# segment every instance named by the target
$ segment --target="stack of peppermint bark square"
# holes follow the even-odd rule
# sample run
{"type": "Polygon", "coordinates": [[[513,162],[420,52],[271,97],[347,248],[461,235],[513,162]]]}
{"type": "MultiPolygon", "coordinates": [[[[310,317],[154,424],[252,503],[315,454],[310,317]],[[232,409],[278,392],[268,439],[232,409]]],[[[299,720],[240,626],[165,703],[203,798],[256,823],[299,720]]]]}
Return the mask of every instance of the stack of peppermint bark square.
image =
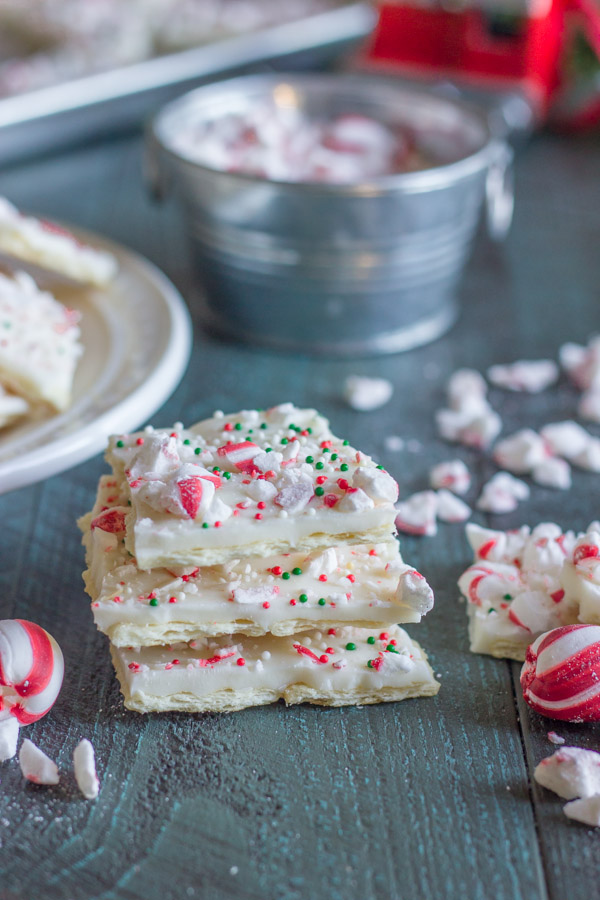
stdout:
{"type": "Polygon", "coordinates": [[[84,577],[97,627],[110,637],[112,657],[127,707],[139,711],[231,711],[284,699],[288,704],[306,701],[322,705],[362,704],[436,694],[439,687],[422,650],[397,623],[415,623],[432,607],[433,593],[424,578],[402,561],[394,534],[396,483],[380,465],[331,433],[328,422],[314,411],[284,404],[265,411],[247,410],[230,416],[220,413],[187,429],[154,430],[112,437],[106,456],[114,472],[101,478],[94,509],[80,520],[88,565],[84,577]]]}

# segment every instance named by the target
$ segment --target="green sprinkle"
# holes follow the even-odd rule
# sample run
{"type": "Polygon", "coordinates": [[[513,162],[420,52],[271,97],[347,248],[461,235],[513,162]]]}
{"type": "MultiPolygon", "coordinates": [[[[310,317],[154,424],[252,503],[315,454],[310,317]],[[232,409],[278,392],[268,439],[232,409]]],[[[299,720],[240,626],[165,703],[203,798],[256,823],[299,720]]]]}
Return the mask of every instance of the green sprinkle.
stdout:
{"type": "Polygon", "coordinates": [[[234,429],[237,431],[243,430],[242,429],[242,425],[241,423],[237,423],[234,425],[234,429]]]}
{"type": "Polygon", "coordinates": [[[349,446],[349,442],[346,438],[344,441],[343,439],[343,446],[349,446]]]}
{"type": "Polygon", "coordinates": [[[326,447],[324,449],[323,447],[323,452],[326,453],[331,453],[330,448],[326,447]]]}
{"type": "Polygon", "coordinates": [[[202,523],[202,528],[206,529],[209,528],[209,524],[207,522],[203,522],[205,523],[202,523]]]}
{"type": "Polygon", "coordinates": [[[309,464],[312,464],[314,461],[314,457],[310,455],[306,457],[305,462],[309,464]]]}
{"type": "Polygon", "coordinates": [[[183,442],[184,445],[188,445],[188,447],[191,443],[190,439],[185,439],[183,442]]]}
{"type": "Polygon", "coordinates": [[[382,465],[378,465],[375,467],[379,470],[383,470],[383,466],[382,465]]]}
{"type": "Polygon", "coordinates": [[[296,431],[297,430],[297,426],[295,424],[291,423],[288,425],[288,429],[296,431]]]}
{"type": "Polygon", "coordinates": [[[506,600],[511,600],[512,598],[513,597],[509,594],[505,594],[504,596],[503,594],[503,599],[506,600]]]}
{"type": "Polygon", "coordinates": [[[287,572],[283,572],[281,577],[285,580],[289,580],[291,576],[290,577],[290,573],[286,571],[287,572]]]}
{"type": "Polygon", "coordinates": [[[321,598],[317,601],[320,606],[324,606],[326,603],[326,602],[325,598],[321,598]]]}
{"type": "Polygon", "coordinates": [[[253,434],[253,429],[248,429],[248,434],[253,434]]]}
{"type": "Polygon", "coordinates": [[[320,461],[315,464],[315,468],[319,470],[322,470],[324,467],[324,463],[320,461]]]}
{"type": "Polygon", "coordinates": [[[118,448],[122,448],[124,446],[124,442],[122,440],[118,440],[116,443],[116,445],[118,448]]]}
{"type": "Polygon", "coordinates": [[[332,453],[330,458],[332,462],[338,459],[338,454],[336,453],[332,453]]]}
{"type": "Polygon", "coordinates": [[[200,455],[202,453],[202,449],[200,447],[196,447],[194,451],[194,452],[196,455],[200,455]]]}
{"type": "Polygon", "coordinates": [[[281,439],[281,443],[282,445],[286,445],[289,443],[288,438],[285,438],[285,437],[281,439]]]}
{"type": "Polygon", "coordinates": [[[306,603],[308,599],[307,595],[303,593],[304,594],[300,594],[299,599],[300,602],[302,603],[306,603]]]}
{"type": "Polygon", "coordinates": [[[312,434],[312,428],[308,427],[307,429],[306,427],[306,431],[310,434],[312,434]]]}
{"type": "Polygon", "coordinates": [[[296,576],[298,576],[302,574],[302,572],[301,568],[297,567],[294,567],[292,571],[292,574],[296,576]]]}
{"type": "Polygon", "coordinates": [[[229,480],[231,477],[231,473],[227,472],[223,472],[223,477],[227,480],[229,480]]]}
{"type": "Polygon", "coordinates": [[[157,598],[153,598],[149,600],[149,605],[154,607],[158,606],[158,600],[157,598]]]}
{"type": "Polygon", "coordinates": [[[389,645],[385,649],[389,652],[393,652],[397,653],[398,652],[393,644],[387,644],[389,645]]]}
{"type": "Polygon", "coordinates": [[[348,642],[345,647],[346,650],[351,651],[356,650],[356,644],[352,642],[348,642]]]}
{"type": "Polygon", "coordinates": [[[321,487],[319,486],[315,488],[315,495],[318,496],[323,496],[324,492],[324,489],[321,487]]]}
{"type": "Polygon", "coordinates": [[[373,668],[371,659],[370,661],[369,659],[367,662],[367,667],[372,668],[373,668]]]}
{"type": "Polygon", "coordinates": [[[265,452],[267,453],[272,452],[272,448],[271,447],[267,447],[266,449],[265,447],[265,452]]]}
{"type": "Polygon", "coordinates": [[[212,473],[217,473],[221,471],[219,467],[218,466],[214,466],[212,470],[214,472],[212,473]]]}
{"type": "Polygon", "coordinates": [[[132,504],[132,502],[129,498],[127,502],[128,506],[131,506],[132,504]]]}
{"type": "Polygon", "coordinates": [[[349,467],[346,463],[342,463],[340,467],[340,470],[344,472],[348,471],[349,467]]]}
{"type": "Polygon", "coordinates": [[[376,638],[373,636],[369,636],[367,639],[367,643],[372,645],[375,644],[376,638]]]}
{"type": "Polygon", "coordinates": [[[268,426],[267,423],[261,423],[260,428],[263,430],[267,429],[268,426]]]}

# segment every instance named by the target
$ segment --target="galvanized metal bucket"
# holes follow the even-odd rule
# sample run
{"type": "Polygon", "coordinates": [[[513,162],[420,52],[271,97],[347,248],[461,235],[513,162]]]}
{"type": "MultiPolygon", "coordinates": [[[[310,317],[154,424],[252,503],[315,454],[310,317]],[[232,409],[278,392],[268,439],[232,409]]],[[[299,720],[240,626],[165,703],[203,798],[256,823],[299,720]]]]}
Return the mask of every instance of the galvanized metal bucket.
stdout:
{"type": "Polygon", "coordinates": [[[244,340],[311,353],[346,355],[396,352],[433,340],[451,326],[456,314],[456,288],[486,198],[491,236],[501,238],[509,228],[512,211],[511,152],[505,142],[492,134],[485,114],[461,103],[382,79],[360,75],[250,75],[195,90],[165,107],[154,120],[148,136],[148,171],[153,188],[160,196],[173,189],[183,205],[195,261],[206,299],[205,312],[214,328],[244,340]],[[245,174],[216,171],[190,159],[174,147],[174,137],[185,127],[230,112],[240,113],[258,103],[284,96],[298,105],[310,117],[322,118],[355,111],[390,124],[406,126],[443,150],[448,162],[416,172],[391,175],[352,185],[277,182],[245,174]]]}

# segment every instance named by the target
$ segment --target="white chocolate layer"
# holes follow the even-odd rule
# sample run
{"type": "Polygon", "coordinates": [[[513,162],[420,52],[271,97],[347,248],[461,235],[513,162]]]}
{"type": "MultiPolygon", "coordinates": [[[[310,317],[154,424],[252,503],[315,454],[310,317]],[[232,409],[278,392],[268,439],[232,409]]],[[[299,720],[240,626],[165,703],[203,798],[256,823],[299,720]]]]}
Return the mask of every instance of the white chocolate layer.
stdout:
{"type": "MultiPolygon", "coordinates": [[[[79,339],[78,315],[61,304],[48,292],[39,290],[32,277],[19,271],[13,278],[0,274],[0,383],[33,404],[46,404],[59,411],[66,409],[70,403],[73,378],[78,359],[82,351],[79,339]]],[[[3,397],[5,404],[10,398],[3,397]]]]}
{"type": "Polygon", "coordinates": [[[398,487],[393,479],[368,456],[331,434],[327,421],[313,410],[300,410],[287,403],[264,412],[246,411],[227,416],[219,414],[189,429],[155,430],[112,438],[106,456],[132,508],[127,517],[126,545],[142,569],[191,564],[202,566],[220,564],[235,558],[272,555],[293,550],[306,553],[336,544],[376,543],[392,539],[398,487]]]}
{"type": "Polygon", "coordinates": [[[60,274],[80,283],[103,287],[112,280],[117,270],[116,260],[111,254],[93,248],[80,242],[69,232],[55,224],[21,214],[6,198],[0,198],[0,251],[8,256],[60,274]]]}
{"type": "Polygon", "coordinates": [[[372,703],[437,694],[439,686],[421,648],[398,626],[392,626],[382,640],[377,632],[346,627],[331,630],[336,634],[317,631],[295,637],[223,637],[167,647],[132,649],[110,648],[127,708],[143,712],[178,710],[190,712],[232,711],[285,699],[287,704],[306,702],[331,706],[372,703]]]}
{"type": "Polygon", "coordinates": [[[551,523],[542,523],[532,530],[525,526],[518,531],[500,532],[469,525],[466,533],[475,554],[475,562],[461,575],[458,584],[468,603],[470,648],[473,652],[523,660],[528,646],[541,634],[559,626],[578,623],[600,624],[600,525],[592,522],[587,533],[576,535],[572,532],[562,532],[559,526],[551,523]]]}
{"type": "Polygon", "coordinates": [[[119,506],[115,480],[105,475],[100,480],[97,499],[93,511],[81,520],[88,568],[83,577],[91,599],[95,624],[118,646],[167,644],[208,635],[231,634],[291,634],[313,628],[327,628],[336,624],[382,628],[395,623],[418,622],[433,604],[433,592],[422,575],[403,563],[395,540],[372,547],[368,545],[337,547],[307,555],[303,553],[231,561],[219,566],[170,571],[166,569],[140,570],[125,548],[123,531],[104,531],[101,510],[108,511],[110,527],[115,527],[111,509],[122,516],[127,510],[119,506]]]}

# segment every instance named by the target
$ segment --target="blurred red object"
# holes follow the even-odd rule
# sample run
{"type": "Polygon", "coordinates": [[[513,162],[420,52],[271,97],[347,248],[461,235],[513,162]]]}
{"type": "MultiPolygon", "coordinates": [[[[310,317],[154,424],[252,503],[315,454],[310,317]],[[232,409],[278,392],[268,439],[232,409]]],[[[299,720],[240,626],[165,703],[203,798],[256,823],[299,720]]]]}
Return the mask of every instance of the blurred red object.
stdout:
{"type": "Polygon", "coordinates": [[[600,119],[600,87],[582,93],[577,67],[565,65],[565,61],[574,55],[574,35],[582,36],[588,49],[600,60],[600,8],[594,0],[459,0],[397,0],[379,3],[379,21],[365,59],[370,67],[390,69],[411,77],[446,78],[459,84],[496,91],[516,90],[522,93],[531,105],[538,120],[546,118],[553,102],[559,97],[562,122],[570,120],[573,125],[589,125],[600,119]],[[579,108],[567,101],[575,82],[579,83],[577,92],[579,108]]]}

